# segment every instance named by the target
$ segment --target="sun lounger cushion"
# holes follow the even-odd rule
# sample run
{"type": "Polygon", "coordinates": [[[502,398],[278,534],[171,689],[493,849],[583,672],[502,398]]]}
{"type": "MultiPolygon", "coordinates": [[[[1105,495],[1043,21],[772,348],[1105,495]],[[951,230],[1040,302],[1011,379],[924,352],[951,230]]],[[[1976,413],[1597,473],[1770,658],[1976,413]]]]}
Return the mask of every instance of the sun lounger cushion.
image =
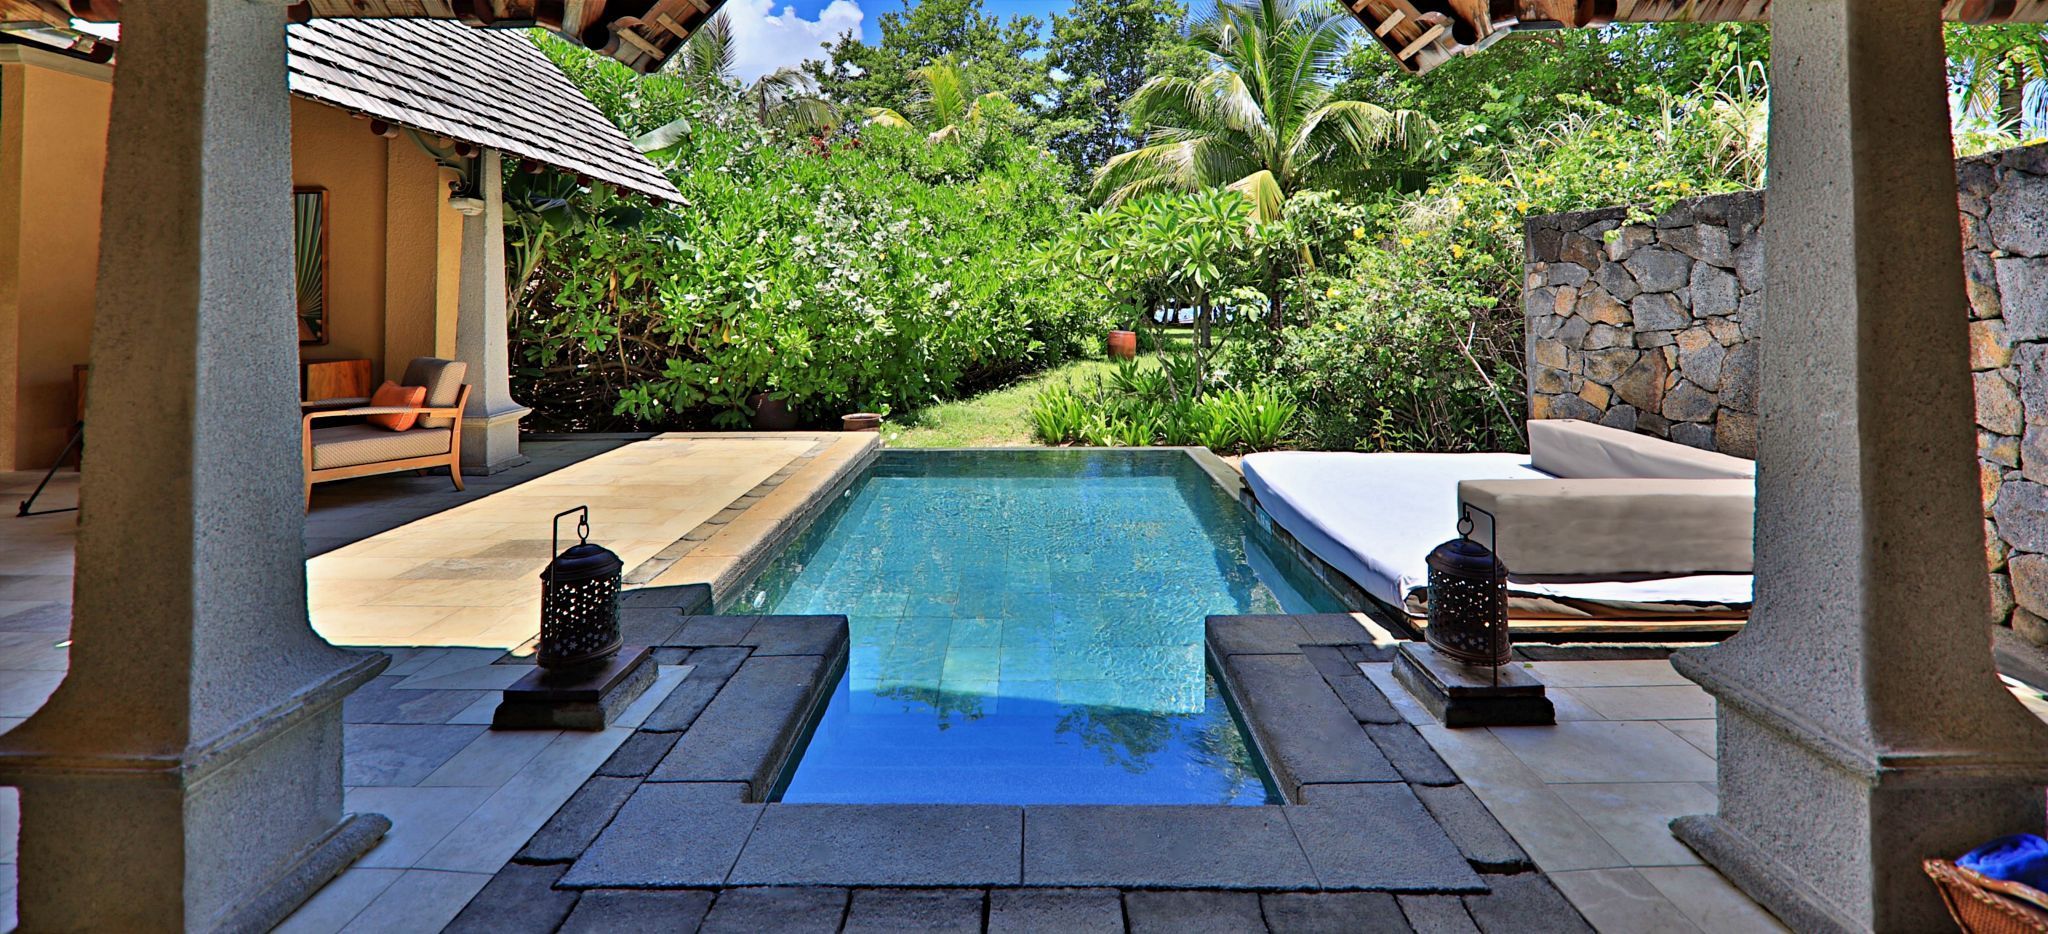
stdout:
{"type": "Polygon", "coordinates": [[[365,424],[349,424],[312,430],[313,460],[312,467],[317,470],[449,453],[453,432],[448,428],[415,428],[396,432],[365,424]]]}
{"type": "Polygon", "coordinates": [[[1753,560],[1754,482],[1749,480],[1654,479],[1546,480],[1467,480],[1457,484],[1459,501],[1485,512],[1474,517],[1476,539],[1488,543],[1513,574],[1520,576],[1611,577],[1621,575],[1725,573],[1749,573],[1753,560]]]}
{"type": "Polygon", "coordinates": [[[1755,462],[1648,436],[1572,419],[1529,420],[1530,462],[1533,467],[1555,477],[1571,479],[1754,479],[1755,462]]]}
{"type": "MultiPolygon", "coordinates": [[[[1408,599],[1427,585],[1427,553],[1440,543],[1457,536],[1458,483],[1465,480],[1556,479],[1532,466],[1528,455],[1501,453],[1465,454],[1373,454],[1338,452],[1269,452],[1246,456],[1241,464],[1247,482],[1262,507],[1305,548],[1384,603],[1413,611],[1421,605],[1408,599]]],[[[1744,607],[1751,602],[1751,577],[1744,574],[1714,574],[1621,581],[1559,582],[1512,582],[1511,591],[1520,596],[1609,605],[1627,609],[1646,607],[1744,607]]]]}

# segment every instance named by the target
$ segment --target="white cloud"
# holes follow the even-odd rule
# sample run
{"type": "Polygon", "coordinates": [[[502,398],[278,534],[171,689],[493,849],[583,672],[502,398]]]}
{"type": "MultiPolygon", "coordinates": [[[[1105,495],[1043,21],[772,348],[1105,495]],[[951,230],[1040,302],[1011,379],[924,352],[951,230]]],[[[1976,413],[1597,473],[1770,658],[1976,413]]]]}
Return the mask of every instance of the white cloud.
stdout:
{"type": "Polygon", "coordinates": [[[731,0],[722,8],[730,21],[735,45],[735,76],[744,82],[750,82],[781,67],[793,66],[807,59],[823,60],[827,57],[823,45],[848,32],[858,35],[865,14],[854,0],[834,0],[819,12],[816,20],[804,20],[792,6],[784,5],[779,13],[774,11],[774,0],[731,0]]]}

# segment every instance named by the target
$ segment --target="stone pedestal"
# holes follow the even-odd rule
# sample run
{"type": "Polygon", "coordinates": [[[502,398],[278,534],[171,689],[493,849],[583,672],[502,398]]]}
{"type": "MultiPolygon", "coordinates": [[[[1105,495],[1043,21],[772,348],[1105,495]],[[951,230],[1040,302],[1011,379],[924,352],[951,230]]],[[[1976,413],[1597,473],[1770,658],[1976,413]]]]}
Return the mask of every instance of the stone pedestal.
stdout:
{"type": "Polygon", "coordinates": [[[568,670],[534,669],[505,690],[492,724],[494,729],[563,729],[600,730],[610,725],[624,708],[640,696],[656,680],[657,668],[647,647],[628,647],[614,656],[599,663],[568,670]]]}
{"type": "Polygon", "coordinates": [[[503,222],[501,159],[499,151],[485,148],[475,159],[476,186],[485,206],[482,212],[464,218],[456,336],[456,357],[467,364],[471,392],[463,420],[462,470],[466,474],[493,474],[528,462],[519,451],[518,421],[531,410],[512,400],[509,385],[508,319],[503,222]]]}
{"type": "Polygon", "coordinates": [[[1764,320],[1754,612],[1745,630],[1722,645],[1679,653],[1673,664],[1718,698],[1719,812],[1674,823],[1678,836],[1797,931],[1952,929],[1919,861],[1952,856],[1999,834],[2042,829],[2048,732],[2009,695],[1995,676],[1985,623],[1988,593],[1975,465],[1964,289],[1938,8],[1893,0],[1781,0],[1772,7],[1773,70],[1766,270],[1771,311],[1764,320]]]}
{"type": "Polygon", "coordinates": [[[132,4],[123,10],[121,62],[115,77],[91,353],[93,448],[84,465],[69,675],[42,710],[0,740],[0,782],[21,787],[20,922],[25,931],[262,930],[275,923],[379,838],[389,823],[379,816],[343,816],[341,700],[386,665],[386,656],[346,653],[321,642],[307,623],[292,259],[290,141],[283,6],[236,0],[132,4]]]}
{"type": "Polygon", "coordinates": [[[1402,642],[1397,646],[1394,668],[1396,679],[1446,727],[1545,725],[1555,723],[1555,711],[1542,682],[1513,663],[1498,669],[1467,665],[1446,657],[1424,642],[1402,642]]]}

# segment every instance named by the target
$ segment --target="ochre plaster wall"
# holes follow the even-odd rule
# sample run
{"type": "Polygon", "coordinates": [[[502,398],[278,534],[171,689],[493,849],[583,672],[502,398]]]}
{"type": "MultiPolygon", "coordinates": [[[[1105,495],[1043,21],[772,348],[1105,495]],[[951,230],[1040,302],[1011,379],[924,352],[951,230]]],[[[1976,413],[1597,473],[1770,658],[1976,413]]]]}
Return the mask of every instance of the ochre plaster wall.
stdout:
{"type": "Polygon", "coordinates": [[[13,63],[0,66],[0,226],[0,322],[12,335],[1,340],[0,359],[0,399],[5,401],[12,417],[0,417],[0,465],[15,470],[49,465],[65,445],[76,412],[73,365],[86,362],[97,264],[100,201],[111,86],[107,81],[31,64],[13,63]]]}
{"type": "MultiPolygon", "coordinates": [[[[0,62],[0,469],[41,469],[54,461],[66,441],[75,411],[72,366],[87,360],[94,295],[111,71],[97,78],[71,73],[89,67],[35,58],[0,62]]],[[[301,347],[304,359],[369,358],[375,375],[396,379],[413,355],[453,356],[462,218],[446,207],[447,174],[405,136],[387,141],[341,110],[295,98],[292,103],[294,185],[327,189],[329,343],[301,347]]]]}

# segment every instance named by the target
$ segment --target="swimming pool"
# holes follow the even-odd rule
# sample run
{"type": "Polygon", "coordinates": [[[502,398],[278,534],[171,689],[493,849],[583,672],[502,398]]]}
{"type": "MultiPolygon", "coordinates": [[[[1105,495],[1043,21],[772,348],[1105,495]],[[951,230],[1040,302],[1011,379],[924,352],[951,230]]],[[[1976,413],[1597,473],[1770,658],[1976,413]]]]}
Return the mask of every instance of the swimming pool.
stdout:
{"type": "Polygon", "coordinates": [[[851,636],[847,670],[779,793],[782,801],[821,803],[1131,803],[1262,804],[1272,800],[1269,780],[1206,667],[1203,618],[1213,614],[1332,612],[1344,607],[1281,550],[1262,546],[1249,518],[1184,450],[1064,450],[1005,452],[885,451],[839,500],[724,608],[727,613],[846,614],[851,636]]]}

